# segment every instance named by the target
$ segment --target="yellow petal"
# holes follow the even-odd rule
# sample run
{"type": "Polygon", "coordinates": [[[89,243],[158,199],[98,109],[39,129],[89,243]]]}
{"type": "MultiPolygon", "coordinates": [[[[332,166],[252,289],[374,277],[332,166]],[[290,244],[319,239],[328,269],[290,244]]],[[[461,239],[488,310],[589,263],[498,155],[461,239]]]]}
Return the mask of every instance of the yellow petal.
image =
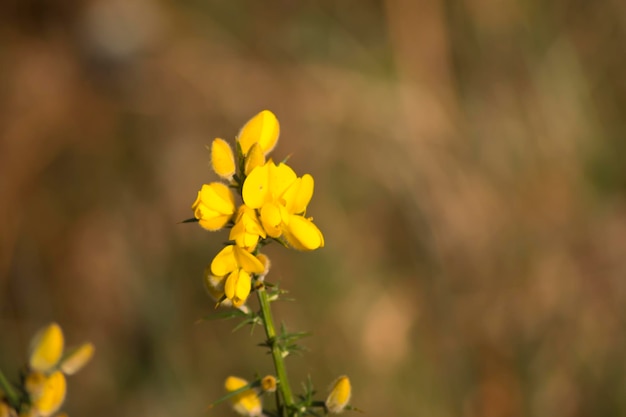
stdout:
{"type": "Polygon", "coordinates": [[[31,351],[29,363],[31,369],[37,371],[46,372],[52,369],[58,362],[62,355],[64,344],[64,340],[61,328],[58,324],[53,323],[45,328],[40,330],[34,337],[31,343],[31,351]]]}
{"type": "Polygon", "coordinates": [[[264,154],[269,153],[277,143],[280,131],[279,123],[275,115],[270,110],[263,110],[247,122],[241,130],[237,139],[239,141],[243,155],[247,155],[249,150],[255,143],[259,143],[264,154]]]}
{"type": "Polygon", "coordinates": [[[280,237],[282,233],[281,226],[283,219],[281,215],[281,207],[273,203],[269,203],[264,205],[261,209],[261,222],[265,230],[269,236],[276,238],[280,237]]]}
{"type": "Polygon", "coordinates": [[[223,248],[214,258],[211,264],[211,270],[212,274],[216,276],[221,277],[225,276],[233,271],[238,267],[236,259],[234,255],[234,245],[228,245],[223,248]]]}
{"type": "Polygon", "coordinates": [[[84,343],[65,357],[61,363],[60,370],[67,375],[71,375],[75,373],[88,363],[94,354],[95,348],[92,343],[84,343]]]}
{"type": "Polygon", "coordinates": [[[234,254],[238,266],[245,271],[251,274],[253,273],[258,274],[263,272],[265,268],[263,264],[253,255],[249,252],[242,248],[235,246],[234,249],[234,254]]]}
{"type": "Polygon", "coordinates": [[[228,299],[232,300],[234,306],[238,307],[244,304],[251,290],[251,278],[249,274],[242,270],[238,270],[231,273],[226,280],[225,287],[225,294],[228,299]]]}
{"type": "MultiPolygon", "coordinates": [[[[247,417],[258,417],[262,415],[262,405],[261,400],[255,390],[249,389],[231,398],[231,402],[235,411],[240,414],[247,417]]],[[[249,384],[244,379],[231,376],[226,379],[225,386],[229,392],[232,392],[242,388],[249,384]]]]}
{"type": "Polygon", "coordinates": [[[259,209],[266,203],[274,201],[281,197],[282,195],[297,178],[295,173],[288,165],[281,163],[277,166],[273,161],[269,160],[266,164],[255,168],[246,179],[243,186],[242,195],[245,204],[254,209],[259,209]]]}
{"type": "Polygon", "coordinates": [[[335,381],[333,385],[330,393],[325,402],[327,409],[332,413],[339,413],[343,411],[348,404],[351,396],[351,386],[349,378],[346,376],[341,376],[335,381]]]}
{"type": "Polygon", "coordinates": [[[211,147],[211,161],[213,169],[216,173],[216,174],[222,178],[230,180],[235,173],[235,161],[233,152],[229,144],[224,140],[220,138],[217,138],[213,140],[211,147]]]}
{"type": "Polygon", "coordinates": [[[283,195],[283,197],[287,211],[291,214],[303,214],[312,197],[314,188],[314,181],[312,175],[306,174],[301,178],[299,178],[290,185],[283,195]]]}
{"type": "Polygon", "coordinates": [[[298,250],[314,250],[324,246],[324,239],[322,233],[312,221],[301,216],[295,215],[291,215],[288,223],[284,230],[284,235],[289,245],[298,250]]]}
{"type": "Polygon", "coordinates": [[[58,410],[64,401],[66,393],[66,382],[65,377],[62,372],[56,371],[47,378],[43,390],[37,398],[31,398],[31,404],[38,412],[41,417],[48,417],[58,410]]]}
{"type": "Polygon", "coordinates": [[[261,147],[259,143],[255,143],[250,149],[245,159],[244,171],[246,176],[250,174],[255,167],[265,165],[265,156],[261,147]]]}

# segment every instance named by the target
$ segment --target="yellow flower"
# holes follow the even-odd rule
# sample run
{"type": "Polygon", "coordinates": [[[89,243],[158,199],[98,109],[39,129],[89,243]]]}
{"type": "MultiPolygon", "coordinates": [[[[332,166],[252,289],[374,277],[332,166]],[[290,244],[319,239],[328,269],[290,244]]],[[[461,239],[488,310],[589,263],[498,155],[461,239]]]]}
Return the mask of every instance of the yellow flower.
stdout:
{"type": "Polygon", "coordinates": [[[57,371],[46,377],[44,375],[42,380],[42,375],[36,372],[31,374],[27,377],[26,385],[31,401],[32,408],[36,410],[38,416],[47,417],[56,412],[61,406],[65,398],[66,392],[66,381],[65,377],[61,371],[57,371]],[[31,379],[30,383],[27,379],[31,379]]]}
{"type": "Polygon", "coordinates": [[[313,194],[314,182],[313,177],[307,174],[299,178],[289,166],[283,163],[277,165],[271,160],[262,166],[256,167],[245,180],[242,191],[244,203],[251,208],[259,210],[261,223],[267,234],[272,237],[277,238],[283,235],[290,246],[300,250],[313,250],[324,246],[324,239],[321,232],[310,219],[303,217],[307,206],[313,194]]]}
{"type": "Polygon", "coordinates": [[[226,141],[220,138],[217,138],[213,140],[211,147],[211,162],[213,169],[217,175],[224,179],[231,180],[236,171],[235,161],[232,149],[226,141]]]}
{"type": "Polygon", "coordinates": [[[225,185],[221,183],[214,182],[209,184],[204,184],[199,192],[196,200],[192,206],[195,218],[199,220],[200,225],[207,230],[214,231],[219,229],[225,226],[235,212],[235,201],[234,196],[230,189],[225,185]]]}
{"type": "Polygon", "coordinates": [[[58,324],[53,323],[45,328],[40,330],[33,338],[31,342],[31,352],[29,362],[30,368],[35,371],[46,372],[50,370],[56,366],[63,353],[64,341],[62,330],[58,324]]]}
{"type": "Polygon", "coordinates": [[[343,411],[350,401],[351,393],[351,385],[348,377],[344,375],[339,377],[333,384],[332,388],[325,402],[325,404],[329,412],[334,413],[339,413],[343,411]]]}
{"type": "MultiPolygon", "coordinates": [[[[262,403],[256,391],[252,389],[248,389],[238,394],[231,398],[234,410],[240,414],[247,417],[258,417],[262,415],[262,403]]],[[[232,376],[229,376],[225,382],[225,389],[230,392],[236,391],[248,385],[248,382],[244,379],[232,376]]]]}
{"type": "Polygon", "coordinates": [[[91,343],[85,343],[77,348],[73,349],[70,353],[65,356],[60,365],[60,368],[63,373],[67,375],[72,375],[77,372],[89,362],[93,356],[95,349],[94,345],[91,343]]]}
{"type": "Polygon", "coordinates": [[[267,155],[276,145],[280,133],[280,129],[278,121],[275,115],[270,110],[263,110],[247,122],[241,130],[237,138],[244,156],[247,155],[252,146],[256,143],[259,144],[264,155],[267,155]]]}
{"type": "Polygon", "coordinates": [[[266,238],[266,234],[258,219],[256,212],[246,205],[241,205],[238,210],[234,226],[233,227],[230,232],[229,239],[235,241],[238,246],[250,251],[254,250],[260,238],[266,238]]]}
{"type": "Polygon", "coordinates": [[[224,292],[226,297],[231,300],[234,306],[239,307],[244,304],[251,290],[251,274],[259,274],[263,272],[265,268],[262,262],[253,255],[240,247],[233,245],[229,245],[225,247],[216,255],[211,264],[210,269],[211,274],[219,280],[224,280],[224,292]]]}

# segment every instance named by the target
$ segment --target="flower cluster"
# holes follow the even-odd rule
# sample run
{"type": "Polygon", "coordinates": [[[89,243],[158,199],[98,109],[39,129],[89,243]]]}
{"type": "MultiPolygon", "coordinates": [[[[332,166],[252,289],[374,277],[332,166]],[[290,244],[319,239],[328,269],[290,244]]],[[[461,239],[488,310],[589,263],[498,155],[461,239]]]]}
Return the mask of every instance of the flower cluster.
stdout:
{"type": "MultiPolygon", "coordinates": [[[[22,379],[21,395],[10,385],[5,385],[5,398],[0,398],[0,417],[48,417],[57,412],[63,403],[66,395],[66,376],[74,374],[84,366],[91,358],[94,352],[94,346],[90,343],[85,343],[76,348],[64,353],[64,339],[62,331],[58,324],[53,323],[38,332],[33,338],[31,344],[31,350],[27,370],[22,379]]],[[[66,416],[65,412],[55,416],[57,417],[66,416]]]]}
{"type": "Polygon", "coordinates": [[[300,250],[314,250],[324,246],[324,239],[321,232],[305,212],[313,194],[314,184],[312,176],[307,174],[298,177],[292,168],[284,162],[276,163],[267,157],[276,145],[280,130],[278,120],[272,112],[265,110],[255,116],[244,125],[236,139],[236,153],[224,139],[215,138],[211,146],[211,164],[214,171],[225,182],[213,182],[202,186],[192,207],[195,218],[203,228],[213,231],[230,226],[229,243],[215,257],[205,272],[205,283],[209,293],[221,303],[241,308],[250,294],[254,280],[262,280],[269,268],[269,259],[259,252],[259,248],[271,240],[276,240],[289,247],[300,250]]]}

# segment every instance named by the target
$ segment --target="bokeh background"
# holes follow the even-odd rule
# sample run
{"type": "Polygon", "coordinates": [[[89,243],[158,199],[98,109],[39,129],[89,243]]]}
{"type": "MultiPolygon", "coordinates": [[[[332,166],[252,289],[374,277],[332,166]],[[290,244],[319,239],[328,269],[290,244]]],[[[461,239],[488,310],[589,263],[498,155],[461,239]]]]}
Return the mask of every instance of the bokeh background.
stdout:
{"type": "Polygon", "coordinates": [[[223,393],[223,381],[230,373],[248,378],[271,371],[270,358],[254,344],[262,341],[262,330],[230,332],[235,322],[197,321],[215,310],[202,285],[201,273],[228,235],[177,222],[191,216],[190,206],[201,184],[215,179],[205,147],[215,136],[232,140],[245,120],[266,107],[277,114],[283,131],[274,157],[288,156],[297,173],[312,173],[317,191],[308,210],[327,237],[325,249],[308,254],[268,247],[274,265],[269,279],[288,289],[296,301],[277,304],[277,315],[292,330],[310,330],[314,335],[304,341],[310,352],[287,361],[295,387],[310,375],[324,398],[329,382],[344,372],[353,379],[353,404],[375,416],[486,417],[515,416],[614,416],[626,414],[626,5],[622,1],[362,0],[310,1],[131,0],[8,0],[0,2],[0,369],[14,378],[25,359],[30,336],[53,319],[63,325],[68,345],[90,340],[98,346],[95,360],[71,380],[65,409],[72,416],[234,416],[227,405],[205,408],[223,393]]]}

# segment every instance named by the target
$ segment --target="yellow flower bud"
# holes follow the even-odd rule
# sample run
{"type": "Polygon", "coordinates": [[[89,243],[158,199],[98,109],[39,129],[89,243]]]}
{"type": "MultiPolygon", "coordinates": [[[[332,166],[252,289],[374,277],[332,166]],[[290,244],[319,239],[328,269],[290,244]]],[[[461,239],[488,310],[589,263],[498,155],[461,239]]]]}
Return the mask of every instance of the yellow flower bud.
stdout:
{"type": "MultiPolygon", "coordinates": [[[[232,405],[235,411],[240,414],[247,417],[258,417],[262,415],[262,403],[256,391],[252,389],[248,389],[238,394],[231,398],[232,405]]],[[[248,385],[248,382],[244,379],[232,376],[229,376],[225,382],[225,389],[230,392],[236,391],[248,385]]]]}
{"type": "Polygon", "coordinates": [[[67,375],[71,375],[77,372],[85,365],[89,362],[92,357],[94,353],[95,348],[92,343],[85,343],[80,346],[69,353],[62,361],[60,367],[61,371],[67,375]]]}
{"type": "Polygon", "coordinates": [[[261,388],[266,392],[275,392],[277,388],[277,381],[275,377],[271,375],[266,375],[261,381],[261,388]]]}
{"type": "Polygon", "coordinates": [[[344,375],[339,377],[334,383],[328,397],[325,402],[326,407],[330,413],[339,413],[343,411],[350,401],[351,393],[351,385],[348,377],[344,375]]]}
{"type": "Polygon", "coordinates": [[[270,110],[263,110],[248,121],[240,131],[237,139],[240,144],[243,155],[247,155],[252,146],[258,142],[264,154],[267,155],[275,146],[278,140],[280,132],[279,124],[275,115],[270,110]]]}
{"type": "Polygon", "coordinates": [[[211,147],[211,161],[213,169],[217,175],[224,179],[231,180],[236,171],[235,161],[232,149],[226,141],[220,138],[217,138],[213,140],[211,147]]]}
{"type": "Polygon", "coordinates": [[[63,403],[66,393],[66,381],[65,377],[61,371],[56,371],[46,378],[43,388],[40,392],[35,395],[31,395],[31,403],[33,408],[37,411],[39,416],[44,417],[48,417],[57,411],[63,403]]]}
{"type": "Polygon", "coordinates": [[[31,342],[31,351],[29,363],[31,369],[37,371],[46,372],[55,367],[62,355],[64,344],[64,340],[62,330],[58,324],[53,323],[45,328],[40,330],[33,338],[31,342]]]}
{"type": "Polygon", "coordinates": [[[254,143],[250,149],[246,157],[245,156],[244,171],[246,176],[250,174],[255,167],[265,165],[265,156],[261,147],[259,143],[254,143]]]}

